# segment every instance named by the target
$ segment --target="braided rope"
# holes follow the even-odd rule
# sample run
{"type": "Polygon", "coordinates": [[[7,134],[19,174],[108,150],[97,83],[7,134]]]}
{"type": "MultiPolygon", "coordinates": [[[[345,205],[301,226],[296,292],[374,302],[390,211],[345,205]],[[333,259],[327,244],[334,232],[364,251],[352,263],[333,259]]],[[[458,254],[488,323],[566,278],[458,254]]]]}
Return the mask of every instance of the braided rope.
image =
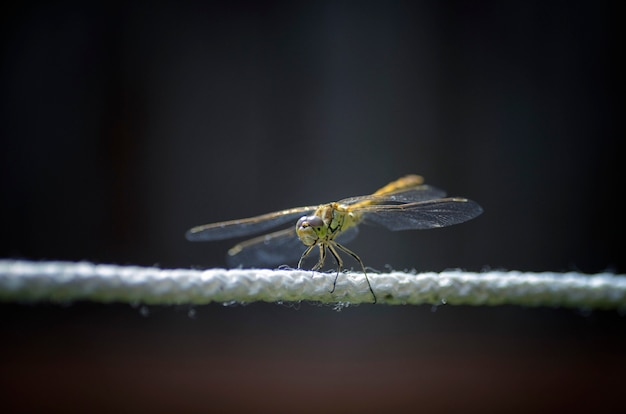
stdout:
{"type": "MultiPolygon", "coordinates": [[[[328,303],[371,303],[373,298],[362,273],[351,272],[339,274],[335,291],[330,293],[336,273],[321,273],[304,270],[232,269],[212,269],[202,270],[110,265],[80,262],[0,260],[0,302],[69,302],[74,301],[119,302],[155,304],[204,304],[212,302],[227,303],[313,301],[328,303]]],[[[433,272],[413,274],[404,272],[367,273],[379,304],[411,304],[498,305],[555,306],[589,308],[626,308],[626,276],[607,273],[588,275],[572,272],[567,273],[502,271],[491,271],[476,273],[454,270],[437,273],[433,272]]]]}

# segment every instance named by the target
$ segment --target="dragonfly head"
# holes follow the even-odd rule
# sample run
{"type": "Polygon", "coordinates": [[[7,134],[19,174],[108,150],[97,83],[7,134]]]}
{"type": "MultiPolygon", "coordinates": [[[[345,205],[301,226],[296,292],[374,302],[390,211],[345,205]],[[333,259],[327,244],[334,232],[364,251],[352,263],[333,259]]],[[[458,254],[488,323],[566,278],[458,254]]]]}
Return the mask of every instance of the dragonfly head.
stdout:
{"type": "Polygon", "coordinates": [[[305,216],[299,219],[296,225],[296,233],[305,246],[312,246],[316,244],[320,238],[325,238],[327,227],[323,219],[315,215],[310,216],[305,216]]]}

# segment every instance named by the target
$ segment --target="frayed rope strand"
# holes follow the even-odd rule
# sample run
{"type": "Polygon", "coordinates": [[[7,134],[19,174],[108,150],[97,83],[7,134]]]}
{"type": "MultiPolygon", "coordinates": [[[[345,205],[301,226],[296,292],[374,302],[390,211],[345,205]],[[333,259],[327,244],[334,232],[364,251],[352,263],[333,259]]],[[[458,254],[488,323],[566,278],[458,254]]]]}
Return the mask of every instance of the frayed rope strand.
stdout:
{"type": "MultiPolygon", "coordinates": [[[[339,274],[334,292],[330,293],[336,273],[322,273],[303,270],[236,269],[231,270],[215,269],[200,270],[94,264],[87,262],[44,262],[17,260],[0,260],[0,302],[43,302],[64,303],[78,301],[139,303],[146,304],[204,304],[213,302],[226,303],[317,301],[327,303],[372,303],[373,298],[363,273],[352,272],[339,274]]],[[[607,273],[588,275],[575,272],[563,273],[532,273],[512,271],[492,271],[475,273],[454,270],[437,273],[432,272],[415,274],[403,272],[367,273],[378,303],[387,304],[514,305],[617,309],[626,309],[626,276],[607,273]]]]}

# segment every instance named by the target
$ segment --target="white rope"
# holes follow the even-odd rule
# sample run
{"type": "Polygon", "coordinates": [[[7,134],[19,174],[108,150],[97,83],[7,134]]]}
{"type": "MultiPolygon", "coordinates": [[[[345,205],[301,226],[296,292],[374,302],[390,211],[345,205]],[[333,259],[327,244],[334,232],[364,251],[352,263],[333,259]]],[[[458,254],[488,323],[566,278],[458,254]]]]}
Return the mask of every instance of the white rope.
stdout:
{"type": "MultiPolygon", "coordinates": [[[[330,293],[336,273],[322,273],[302,270],[236,269],[232,270],[216,269],[200,270],[94,264],[87,262],[40,262],[17,260],[0,260],[0,302],[70,302],[74,301],[119,302],[151,304],[204,304],[212,302],[230,303],[312,301],[349,304],[370,303],[373,299],[363,274],[350,272],[339,274],[335,291],[330,293]]],[[[577,273],[528,273],[513,271],[491,271],[476,273],[454,270],[437,273],[432,272],[415,274],[403,272],[367,273],[378,303],[397,304],[515,305],[626,309],[626,276],[607,273],[588,275],[577,273]]]]}

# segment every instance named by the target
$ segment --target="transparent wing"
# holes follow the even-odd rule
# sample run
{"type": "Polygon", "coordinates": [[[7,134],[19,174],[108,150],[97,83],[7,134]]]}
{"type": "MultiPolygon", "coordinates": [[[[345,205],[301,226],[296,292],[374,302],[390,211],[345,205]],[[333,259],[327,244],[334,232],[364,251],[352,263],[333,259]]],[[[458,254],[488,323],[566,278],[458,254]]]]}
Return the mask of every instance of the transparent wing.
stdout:
{"type": "Polygon", "coordinates": [[[380,195],[370,195],[346,198],[338,202],[339,204],[352,205],[356,208],[362,205],[383,204],[408,203],[415,202],[437,199],[440,199],[446,196],[445,191],[439,189],[428,185],[420,185],[409,189],[380,195]]]}
{"type": "Polygon", "coordinates": [[[187,231],[186,236],[187,240],[192,241],[207,241],[220,240],[259,233],[270,229],[293,220],[312,211],[317,207],[308,206],[294,208],[266,214],[250,218],[220,222],[198,226],[187,231]]]}
{"type": "MultiPolygon", "coordinates": [[[[284,264],[295,264],[307,248],[299,239],[296,234],[294,225],[293,227],[251,239],[238,244],[229,250],[227,260],[229,267],[272,267],[284,264]]],[[[347,243],[356,237],[358,230],[356,225],[342,232],[337,236],[336,240],[341,243],[347,243]]]]}
{"type": "Polygon", "coordinates": [[[297,261],[306,248],[296,235],[295,227],[282,230],[248,240],[238,244],[228,251],[227,262],[230,267],[272,267],[282,264],[286,264],[297,261]]]}
{"type": "Polygon", "coordinates": [[[478,216],[484,211],[476,202],[463,198],[445,198],[397,205],[370,205],[361,207],[355,210],[362,215],[363,222],[377,224],[393,231],[419,229],[426,229],[444,227],[465,222],[478,216]]]}
{"type": "MultiPolygon", "coordinates": [[[[294,220],[315,210],[317,206],[305,206],[269,213],[254,217],[208,224],[195,227],[187,231],[186,238],[190,241],[214,241],[260,233],[294,220]]],[[[338,202],[342,204],[351,205],[355,208],[368,205],[392,204],[417,202],[445,197],[445,192],[429,185],[417,185],[407,188],[380,194],[347,198],[338,202]]]]}

